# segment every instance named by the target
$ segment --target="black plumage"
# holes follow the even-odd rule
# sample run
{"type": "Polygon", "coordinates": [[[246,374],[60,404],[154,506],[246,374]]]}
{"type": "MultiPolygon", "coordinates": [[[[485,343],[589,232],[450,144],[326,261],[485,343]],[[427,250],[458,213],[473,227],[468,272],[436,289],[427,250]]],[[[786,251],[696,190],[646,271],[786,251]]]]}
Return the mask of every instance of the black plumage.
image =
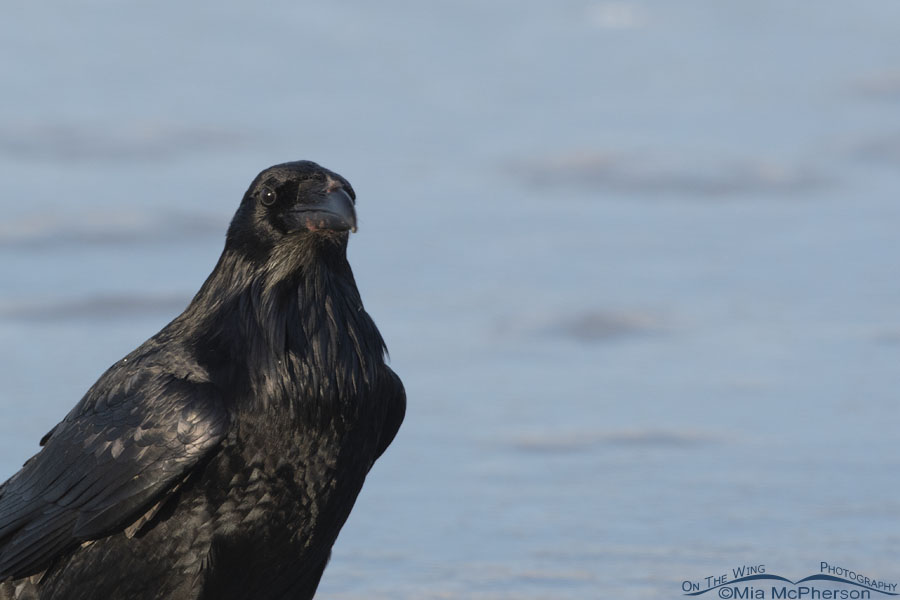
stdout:
{"type": "Polygon", "coordinates": [[[345,253],[349,234],[356,226],[354,191],[344,178],[311,162],[303,161],[273,166],[256,176],[232,221],[220,261],[186,310],[161,331],[105,372],[63,421],[41,440],[43,448],[0,488],[0,600],[312,599],[335,540],[372,466],[394,438],[405,413],[405,392],[399,379],[385,363],[384,341],[363,306],[345,253]]]}

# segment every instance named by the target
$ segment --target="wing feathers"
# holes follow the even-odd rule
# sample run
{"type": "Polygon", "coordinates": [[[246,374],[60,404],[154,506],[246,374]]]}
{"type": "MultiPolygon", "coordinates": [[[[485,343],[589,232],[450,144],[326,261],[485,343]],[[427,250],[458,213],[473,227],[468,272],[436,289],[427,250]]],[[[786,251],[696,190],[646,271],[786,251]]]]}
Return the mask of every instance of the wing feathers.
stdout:
{"type": "Polygon", "coordinates": [[[10,576],[19,578],[41,570],[52,558],[84,541],[97,538],[125,528],[177,484],[204,455],[221,441],[227,428],[228,417],[212,384],[191,382],[169,375],[144,371],[127,375],[123,384],[103,386],[103,378],[67,418],[44,437],[45,447],[0,489],[0,580],[10,576]]]}

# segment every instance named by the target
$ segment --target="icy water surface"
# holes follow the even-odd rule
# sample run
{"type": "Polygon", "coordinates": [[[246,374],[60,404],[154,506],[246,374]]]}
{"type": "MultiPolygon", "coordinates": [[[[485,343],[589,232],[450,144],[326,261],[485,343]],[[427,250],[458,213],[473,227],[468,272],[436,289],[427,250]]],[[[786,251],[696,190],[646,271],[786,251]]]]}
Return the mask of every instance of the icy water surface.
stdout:
{"type": "Polygon", "coordinates": [[[681,597],[682,585],[752,564],[793,580],[817,573],[823,560],[887,581],[900,582],[900,454],[897,449],[900,342],[900,4],[892,0],[861,2],[595,2],[293,3],[158,3],[133,7],[99,0],[10,4],[0,25],[0,480],[12,474],[106,367],[149,337],[180,311],[216,262],[228,221],[253,175],[269,164],[308,157],[347,176],[359,193],[360,229],[349,250],[367,308],[382,330],[409,395],[409,414],[397,440],[373,471],[335,548],[318,597],[336,599],[632,599],[681,597]]]}

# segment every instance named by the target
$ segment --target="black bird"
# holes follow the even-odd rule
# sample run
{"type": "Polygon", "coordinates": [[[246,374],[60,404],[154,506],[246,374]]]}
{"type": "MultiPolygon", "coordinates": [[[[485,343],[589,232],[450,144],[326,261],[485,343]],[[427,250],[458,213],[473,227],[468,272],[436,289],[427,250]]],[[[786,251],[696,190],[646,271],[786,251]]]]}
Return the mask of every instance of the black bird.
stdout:
{"type": "Polygon", "coordinates": [[[405,414],[405,391],[397,375],[386,365],[384,340],[363,307],[346,255],[349,232],[356,229],[355,194],[347,180],[311,161],[280,164],[261,172],[250,185],[229,228],[222,257],[186,310],[152,338],[107,370],[66,417],[41,440],[42,449],[0,488],[0,600],[312,599],[337,536],[373,464],[392,441],[405,414]]]}

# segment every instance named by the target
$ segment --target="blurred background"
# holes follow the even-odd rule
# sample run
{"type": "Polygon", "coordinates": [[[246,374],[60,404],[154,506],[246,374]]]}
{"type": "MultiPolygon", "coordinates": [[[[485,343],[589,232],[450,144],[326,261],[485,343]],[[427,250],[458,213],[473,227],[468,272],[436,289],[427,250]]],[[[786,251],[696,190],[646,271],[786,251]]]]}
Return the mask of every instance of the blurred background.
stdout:
{"type": "Polygon", "coordinates": [[[309,158],[348,177],[359,194],[360,232],[351,239],[350,256],[367,308],[380,327],[409,395],[408,417],[395,443],[375,467],[337,544],[317,597],[336,599],[551,599],[679,597],[683,581],[719,575],[740,564],[765,564],[768,572],[799,580],[827,560],[888,581],[900,581],[900,455],[897,450],[900,341],[900,4],[894,0],[793,2],[458,0],[454,2],[185,3],[168,0],[143,5],[98,1],[5,4],[0,35],[0,481],[13,473],[101,373],[179,313],[216,263],[229,220],[255,173],[274,163],[309,158]]]}

